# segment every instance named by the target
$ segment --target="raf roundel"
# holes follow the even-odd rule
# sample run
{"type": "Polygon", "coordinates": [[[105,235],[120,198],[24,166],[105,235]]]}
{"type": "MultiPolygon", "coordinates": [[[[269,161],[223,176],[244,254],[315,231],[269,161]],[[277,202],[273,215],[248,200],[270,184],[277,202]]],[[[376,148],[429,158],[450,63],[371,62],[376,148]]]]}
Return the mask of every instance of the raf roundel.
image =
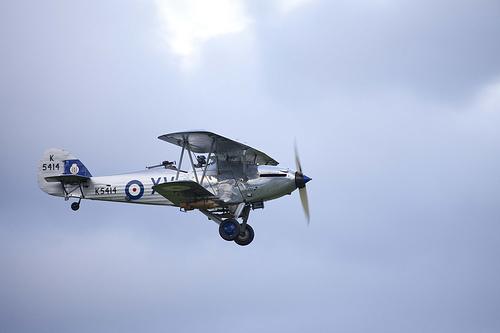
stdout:
{"type": "Polygon", "coordinates": [[[141,198],[143,196],[144,192],[144,187],[142,183],[138,180],[130,180],[132,181],[128,182],[125,188],[125,193],[127,197],[131,200],[137,200],[141,198]]]}

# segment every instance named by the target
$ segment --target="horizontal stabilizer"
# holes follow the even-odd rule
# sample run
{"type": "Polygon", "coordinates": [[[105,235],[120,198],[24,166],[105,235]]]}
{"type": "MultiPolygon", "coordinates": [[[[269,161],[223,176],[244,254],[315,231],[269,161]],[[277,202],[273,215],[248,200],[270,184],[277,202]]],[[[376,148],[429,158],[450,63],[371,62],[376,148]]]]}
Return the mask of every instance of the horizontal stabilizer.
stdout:
{"type": "Polygon", "coordinates": [[[202,200],[213,199],[217,199],[212,193],[196,182],[192,181],[176,181],[174,182],[168,182],[153,186],[152,189],[176,205],[180,205],[195,202],[202,200]]]}
{"type": "Polygon", "coordinates": [[[44,179],[48,182],[61,182],[64,184],[79,184],[86,181],[90,179],[90,177],[75,175],[56,175],[58,176],[53,176],[45,177],[44,179]]]}

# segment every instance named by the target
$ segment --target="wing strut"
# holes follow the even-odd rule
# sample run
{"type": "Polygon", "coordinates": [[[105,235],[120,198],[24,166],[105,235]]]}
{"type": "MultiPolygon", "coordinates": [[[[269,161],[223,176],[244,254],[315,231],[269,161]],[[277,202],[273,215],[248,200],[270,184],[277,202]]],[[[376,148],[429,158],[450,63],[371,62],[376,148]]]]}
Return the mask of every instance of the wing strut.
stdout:
{"type": "MultiPolygon", "coordinates": [[[[190,148],[189,142],[187,137],[183,136],[183,141],[181,155],[179,164],[178,169],[180,169],[182,162],[184,151],[184,150],[188,150],[187,151],[193,172],[197,183],[201,185],[203,184],[203,180],[204,180],[209,163],[211,157],[214,152],[215,145],[216,141],[217,140],[213,139],[211,144],[208,156],[207,161],[203,170],[201,181],[198,177],[195,165],[193,161],[192,152],[190,148]]],[[[176,180],[178,179],[179,172],[178,170],[176,180]]]]}
{"type": "Polygon", "coordinates": [[[185,143],[183,143],[183,144],[180,157],[179,162],[179,163],[176,176],[176,181],[178,180],[180,171],[182,165],[183,157],[185,149],[185,143]]]}
{"type": "Polygon", "coordinates": [[[210,161],[211,156],[212,156],[215,144],[215,139],[213,139],[210,150],[208,156],[206,164],[201,178],[200,185],[203,185],[203,181],[205,177],[206,172],[210,161]]]}
{"type": "Polygon", "coordinates": [[[197,183],[199,184],[199,182],[195,166],[193,162],[192,156],[191,152],[189,148],[187,148],[188,152],[188,154],[191,164],[194,175],[197,183]]]}

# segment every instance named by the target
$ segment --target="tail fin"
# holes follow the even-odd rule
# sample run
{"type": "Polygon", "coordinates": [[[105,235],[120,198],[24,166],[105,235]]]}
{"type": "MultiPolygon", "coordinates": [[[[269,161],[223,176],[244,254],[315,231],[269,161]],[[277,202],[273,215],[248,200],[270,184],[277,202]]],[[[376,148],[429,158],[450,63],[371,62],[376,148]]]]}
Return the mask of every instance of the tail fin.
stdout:
{"type": "Polygon", "coordinates": [[[41,190],[51,195],[64,196],[64,191],[60,184],[63,179],[70,179],[74,181],[76,179],[87,179],[93,176],[92,175],[81,161],[77,159],[69,152],[58,148],[52,148],[45,151],[42,158],[39,163],[38,168],[38,183],[41,190]]]}

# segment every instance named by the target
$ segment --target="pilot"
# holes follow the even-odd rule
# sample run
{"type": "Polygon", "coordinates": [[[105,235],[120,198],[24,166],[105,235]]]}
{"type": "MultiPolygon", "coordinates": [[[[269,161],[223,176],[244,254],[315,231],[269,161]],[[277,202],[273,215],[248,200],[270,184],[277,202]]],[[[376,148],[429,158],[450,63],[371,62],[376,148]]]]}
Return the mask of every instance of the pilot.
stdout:
{"type": "Polygon", "coordinates": [[[196,157],[198,163],[194,166],[197,168],[200,168],[207,164],[206,159],[207,158],[203,155],[200,155],[196,157]]]}

